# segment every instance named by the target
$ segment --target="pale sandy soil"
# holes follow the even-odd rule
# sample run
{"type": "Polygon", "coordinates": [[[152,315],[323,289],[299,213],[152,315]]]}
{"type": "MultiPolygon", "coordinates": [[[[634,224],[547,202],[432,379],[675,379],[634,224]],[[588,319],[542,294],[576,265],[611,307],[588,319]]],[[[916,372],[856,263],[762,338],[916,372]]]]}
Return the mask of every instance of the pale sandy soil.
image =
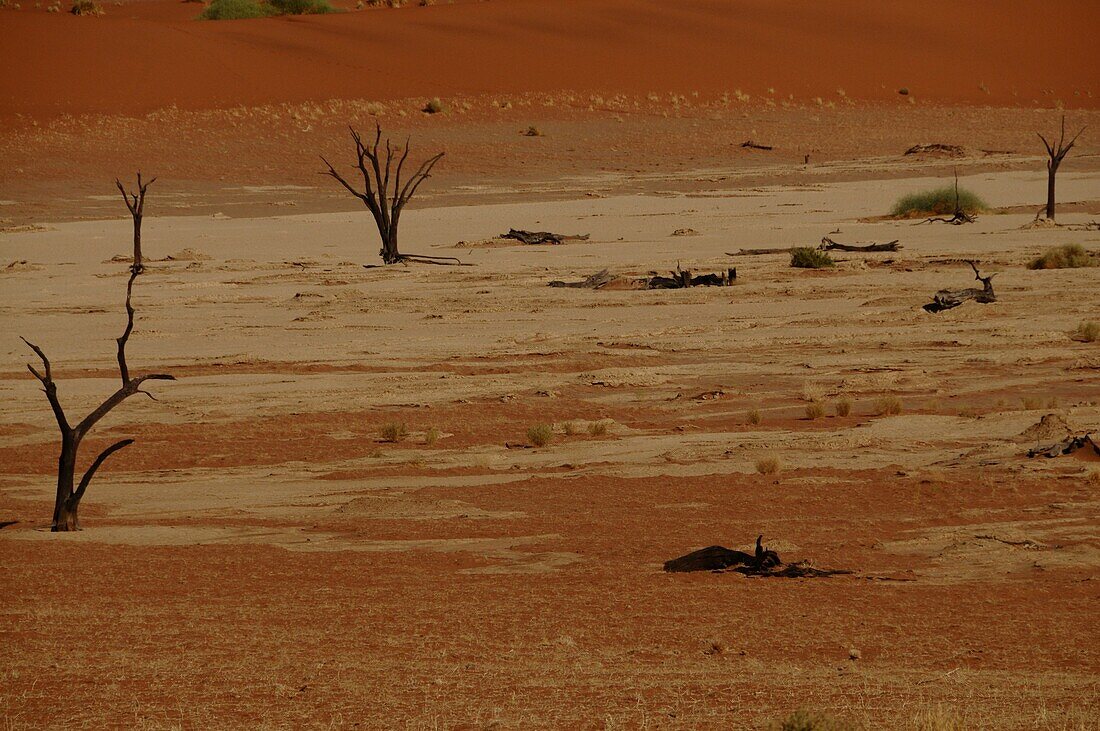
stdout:
{"type": "MultiPolygon", "coordinates": [[[[1062,242],[1100,246],[1098,231],[1026,228],[1045,178],[1033,169],[965,174],[961,182],[1004,210],[963,228],[877,219],[899,194],[942,182],[942,176],[743,185],[712,170],[670,175],[647,194],[580,196],[569,180],[541,200],[421,207],[407,216],[402,231],[406,250],[460,257],[474,267],[378,267],[366,212],[311,212],[298,215],[158,215],[145,221],[146,255],[156,260],[138,283],[130,366],[180,377],[111,413],[84,451],[129,434],[138,442],[114,457],[88,492],[81,534],[46,533],[57,430],[27,371],[23,334],[52,356],[66,406],[81,413],[113,386],[113,339],[120,332],[128,221],[39,219],[37,230],[0,232],[0,499],[2,582],[0,710],[7,726],[533,728],[755,727],[807,706],[875,728],[903,728],[954,714],[974,728],[1097,728],[1100,660],[1094,620],[1100,571],[1096,461],[1027,459],[1024,452],[1047,437],[1027,429],[1052,412],[1080,431],[1100,432],[1100,349],[1069,337],[1079,321],[1098,318],[1100,270],[1027,271],[1027,260],[1062,242]],[[759,532],[786,558],[857,573],[804,582],[661,573],[660,562],[706,544],[748,546],[759,532]],[[547,288],[548,280],[580,278],[604,267],[626,276],[679,266],[701,271],[738,267],[736,287],[679,291],[587,291],[547,288]],[[740,248],[815,245],[826,233],[843,242],[902,241],[898,254],[838,254],[835,271],[793,270],[784,255],[729,257],[740,248]],[[920,309],[938,288],[970,283],[969,257],[996,274],[997,302],[931,315],[920,309]],[[554,247],[470,246],[513,227],[591,234],[591,241],[554,247]],[[534,423],[555,424],[556,440],[544,449],[511,449],[534,423]],[[404,421],[410,436],[398,445],[378,441],[382,425],[404,421]],[[757,475],[754,462],[770,455],[782,460],[779,475],[757,475]],[[883,396],[901,400],[900,415],[877,415],[883,396]],[[827,417],[806,419],[810,400],[824,402],[827,417]],[[832,415],[837,398],[853,401],[850,417],[832,415]],[[608,434],[591,436],[587,425],[603,421],[608,434]]],[[[1096,218],[1100,175],[1085,169],[1061,175],[1065,225],[1096,218]]],[[[308,209],[310,191],[285,187],[277,195],[308,209]]]]}

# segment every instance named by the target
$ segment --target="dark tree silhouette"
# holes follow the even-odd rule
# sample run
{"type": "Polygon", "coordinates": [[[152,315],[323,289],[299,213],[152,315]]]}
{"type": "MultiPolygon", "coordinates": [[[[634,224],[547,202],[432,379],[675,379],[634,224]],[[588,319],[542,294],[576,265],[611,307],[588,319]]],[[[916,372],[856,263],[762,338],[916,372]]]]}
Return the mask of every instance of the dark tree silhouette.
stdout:
{"type": "Polygon", "coordinates": [[[1060,135],[1056,145],[1051,144],[1042,134],[1037,133],[1044,145],[1049,157],[1047,163],[1048,177],[1047,200],[1045,210],[1045,217],[1051,221],[1055,221],[1056,189],[1056,175],[1063,160],[1074,145],[1077,139],[1085,128],[1081,128],[1067,144],[1065,140],[1065,116],[1063,115],[1061,120],[1060,135]]]}
{"type": "Polygon", "coordinates": [[[156,181],[155,177],[144,184],[140,170],[137,174],[137,193],[131,193],[126,190],[120,180],[116,178],[115,182],[133,219],[133,242],[134,248],[132,268],[140,274],[144,269],[141,247],[141,230],[146,192],[149,185],[156,181]]]}
{"type": "Polygon", "coordinates": [[[365,144],[360,134],[353,128],[349,128],[356,150],[356,167],[362,176],[363,190],[358,190],[342,176],[326,158],[320,157],[329,169],[321,173],[335,179],[350,193],[361,200],[374,217],[381,240],[380,256],[386,265],[411,260],[425,260],[437,263],[457,260],[452,257],[437,257],[400,253],[398,241],[398,228],[403,209],[445,153],[439,153],[423,162],[412,175],[403,180],[404,167],[410,152],[409,140],[401,147],[394,147],[388,138],[382,148],[382,133],[380,125],[376,125],[376,135],[373,144],[365,144]]]}

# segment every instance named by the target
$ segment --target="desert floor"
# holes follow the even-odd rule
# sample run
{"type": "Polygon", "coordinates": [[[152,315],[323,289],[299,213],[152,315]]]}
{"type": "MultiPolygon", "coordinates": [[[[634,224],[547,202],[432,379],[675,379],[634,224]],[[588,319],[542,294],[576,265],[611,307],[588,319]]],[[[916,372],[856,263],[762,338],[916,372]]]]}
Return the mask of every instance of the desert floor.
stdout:
{"type": "MultiPolygon", "coordinates": [[[[871,729],[1100,729],[1100,461],[1074,456],[1028,459],[1027,450],[1073,433],[1100,433],[1100,344],[1073,339],[1079,322],[1100,319],[1100,268],[1032,271],[1025,264],[1052,245],[1099,246],[1100,130],[1093,2],[1052,2],[1077,22],[1064,37],[1041,22],[1007,67],[1002,44],[1020,30],[976,22],[990,3],[966,3],[955,25],[932,13],[899,21],[900,4],[835,3],[844,13],[772,14],[764,0],[737,0],[746,14],[711,22],[719,0],[555,0],[542,23],[527,22],[535,0],[497,1],[196,27],[197,5],[132,2],[98,20],[4,7],[0,16],[0,540],[0,728],[353,728],[466,729],[766,728],[803,708],[871,729]],[[136,439],[99,471],[81,507],[82,532],[49,533],[59,435],[21,335],[51,356],[64,405],[75,420],[115,388],[131,227],[112,180],[154,174],[143,232],[149,269],[135,284],[131,370],[175,374],[112,412],[82,446],[83,465],[111,441],[136,439]],[[448,153],[402,220],[402,248],[473,265],[379,267],[371,215],[319,173],[319,153],[348,164],[347,124],[370,130],[376,121],[396,137],[412,136],[414,157],[448,153]],[[816,579],[750,578],[734,573],[665,574],[662,562],[709,544],[749,550],[759,534],[784,560],[852,573],[816,579]],[[885,218],[899,195],[951,182],[953,171],[993,209],[964,227],[885,218]],[[626,278],[676,269],[738,272],[735,286],[671,291],[548,288],[605,269],[626,278]],[[1059,228],[1031,225],[1047,184],[1038,132],[1055,130],[1062,108],[1084,134],[1059,174],[1059,228]],[[363,88],[362,49],[393,33],[406,54],[454,40],[432,63],[408,66],[376,95],[363,88]],[[793,270],[786,254],[736,256],[742,248],[816,246],[825,235],[846,244],[900,240],[898,253],[835,253],[835,269],[793,270]],[[999,301],[930,314],[921,309],[938,289],[973,285],[969,259],[991,274],[999,301]],[[528,246],[496,238],[511,227],[591,236],[557,246],[528,246]],[[652,16],[644,34],[615,20],[640,5],[652,16]],[[961,146],[952,156],[903,154],[928,141],[961,146]],[[475,56],[505,28],[519,34],[495,56],[475,56]],[[642,62],[626,63],[654,26],[664,30],[642,62]],[[164,79],[140,63],[150,47],[166,59],[164,79]],[[819,23],[839,17],[840,35],[818,46],[819,23]],[[533,449],[527,430],[551,424],[552,443],[533,449]],[[572,60],[560,68],[528,48],[556,48],[572,60]],[[284,78],[259,73],[276,58],[298,69],[284,78]],[[423,115],[424,98],[440,95],[448,111],[423,115]],[[382,440],[390,425],[405,425],[403,440],[382,440]],[[804,55],[771,69],[778,52],[804,55]],[[902,41],[925,39],[911,58],[902,41]],[[730,71],[754,63],[743,83],[730,71]]],[[[1033,12],[1025,3],[1000,3],[1015,23],[1033,12]]]]}

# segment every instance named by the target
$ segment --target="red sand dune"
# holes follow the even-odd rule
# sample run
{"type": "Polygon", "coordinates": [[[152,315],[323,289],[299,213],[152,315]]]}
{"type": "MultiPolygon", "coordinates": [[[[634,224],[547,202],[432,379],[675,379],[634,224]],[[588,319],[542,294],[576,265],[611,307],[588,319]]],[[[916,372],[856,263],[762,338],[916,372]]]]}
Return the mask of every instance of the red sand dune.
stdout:
{"type": "Polygon", "coordinates": [[[48,13],[26,8],[0,10],[0,114],[139,113],[170,105],[193,109],[339,98],[371,99],[570,90],[603,93],[665,92],[714,94],[741,89],[757,98],[773,88],[778,97],[837,99],[840,87],[854,99],[897,99],[899,87],[908,87],[919,101],[975,104],[1097,107],[1100,102],[1100,55],[1094,38],[1100,26],[1100,4],[1094,0],[926,0],[920,3],[861,0],[492,0],[486,2],[242,21],[195,21],[200,5],[163,0],[118,5],[103,3],[108,15],[95,18],[48,13]]]}

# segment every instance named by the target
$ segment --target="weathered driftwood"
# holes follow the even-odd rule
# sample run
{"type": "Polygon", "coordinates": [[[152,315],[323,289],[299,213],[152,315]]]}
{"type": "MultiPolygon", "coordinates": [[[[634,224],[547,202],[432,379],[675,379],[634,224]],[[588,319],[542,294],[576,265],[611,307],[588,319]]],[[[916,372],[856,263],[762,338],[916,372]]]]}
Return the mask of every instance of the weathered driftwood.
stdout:
{"type": "Polygon", "coordinates": [[[715,545],[695,551],[664,563],[664,571],[671,572],[712,571],[722,570],[736,566],[748,566],[758,570],[782,565],[777,552],[765,549],[762,545],[762,536],[759,536],[756,543],[755,554],[750,554],[715,545]]]}
{"type": "Polygon", "coordinates": [[[853,573],[847,570],[817,569],[805,561],[784,565],[776,551],[766,549],[762,545],[762,535],[757,538],[754,554],[728,549],[721,546],[709,546],[664,563],[664,571],[669,572],[688,572],[703,571],[720,572],[729,570],[751,577],[812,578],[853,573]]]}
{"type": "Polygon", "coordinates": [[[835,250],[849,252],[896,252],[901,248],[897,239],[887,243],[879,244],[875,243],[867,245],[849,245],[838,243],[827,236],[822,238],[821,243],[818,249],[824,251],[830,251],[835,250]]]}
{"type": "Polygon", "coordinates": [[[548,286],[553,287],[600,289],[616,279],[607,269],[604,269],[578,282],[567,282],[559,280],[551,281],[548,286]]]}
{"type": "Polygon", "coordinates": [[[751,140],[747,140],[741,144],[741,148],[758,149],[756,150],[770,151],[774,149],[774,147],[769,145],[764,145],[758,144],[751,140]]]}
{"type": "Polygon", "coordinates": [[[1071,436],[1059,442],[1031,449],[1027,452],[1029,459],[1040,455],[1050,458],[1071,454],[1081,449],[1091,450],[1095,455],[1100,456],[1100,446],[1087,434],[1082,436],[1071,436]]]}
{"type": "Polygon", "coordinates": [[[536,232],[522,230],[510,229],[508,233],[503,234],[498,238],[517,240],[528,245],[551,244],[560,244],[566,241],[586,241],[590,239],[590,234],[578,235],[565,235],[542,231],[536,232]]]}
{"type": "Polygon", "coordinates": [[[693,276],[691,271],[678,269],[671,272],[671,276],[662,276],[652,271],[648,277],[634,278],[623,278],[612,275],[605,269],[580,281],[570,282],[555,280],[548,283],[549,287],[568,288],[600,289],[620,279],[628,283],[627,289],[677,289],[701,286],[731,286],[737,277],[736,268],[730,268],[723,272],[693,276]]]}
{"type": "Polygon", "coordinates": [[[730,268],[723,272],[693,276],[689,270],[678,269],[672,272],[670,277],[661,276],[652,271],[645,287],[649,289],[675,289],[699,286],[730,286],[737,278],[736,268],[730,268]]]}
{"type": "Polygon", "coordinates": [[[992,281],[995,274],[986,277],[982,277],[974,261],[968,261],[975,274],[975,278],[983,284],[983,288],[942,289],[935,294],[932,302],[923,306],[926,311],[934,313],[960,306],[966,301],[971,300],[981,303],[992,303],[997,300],[993,290],[992,281]]]}
{"type": "Polygon", "coordinates": [[[787,247],[785,248],[768,248],[746,249],[742,249],[737,252],[724,252],[728,256],[747,256],[790,253],[795,249],[805,247],[787,247]]]}

